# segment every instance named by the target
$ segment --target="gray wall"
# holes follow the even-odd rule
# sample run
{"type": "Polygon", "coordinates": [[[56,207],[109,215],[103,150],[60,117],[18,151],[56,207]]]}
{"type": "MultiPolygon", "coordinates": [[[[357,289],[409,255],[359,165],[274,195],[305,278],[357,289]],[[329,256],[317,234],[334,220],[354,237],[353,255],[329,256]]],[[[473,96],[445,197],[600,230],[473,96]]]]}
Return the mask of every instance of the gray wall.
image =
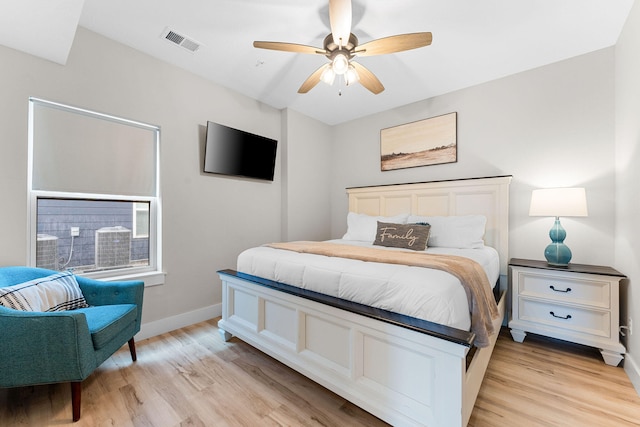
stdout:
{"type": "Polygon", "coordinates": [[[331,234],[329,205],[331,201],[327,179],[331,162],[331,140],[332,136],[331,127],[301,114],[288,108],[283,113],[283,159],[282,163],[283,193],[282,225],[283,231],[283,240],[291,241],[296,240],[328,240],[331,234]]]}
{"type": "Polygon", "coordinates": [[[623,323],[629,317],[633,318],[633,334],[629,336],[626,343],[628,353],[625,363],[625,369],[640,394],[640,288],[640,214],[640,171],[638,167],[640,163],[640,83],[638,79],[640,71],[640,3],[636,1],[616,47],[615,77],[616,81],[616,197],[616,267],[630,278],[623,290],[623,323]]]}

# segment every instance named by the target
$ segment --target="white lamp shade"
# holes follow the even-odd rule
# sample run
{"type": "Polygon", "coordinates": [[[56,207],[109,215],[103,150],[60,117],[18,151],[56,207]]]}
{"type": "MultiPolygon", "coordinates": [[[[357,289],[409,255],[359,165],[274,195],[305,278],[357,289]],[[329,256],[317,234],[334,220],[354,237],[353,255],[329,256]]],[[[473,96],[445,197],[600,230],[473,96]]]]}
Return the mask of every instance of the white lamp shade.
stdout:
{"type": "Polygon", "coordinates": [[[335,74],[340,75],[344,74],[347,70],[349,66],[349,61],[345,54],[338,52],[333,59],[332,67],[335,74]]]}
{"type": "Polygon", "coordinates": [[[335,79],[335,75],[336,75],[331,66],[329,66],[325,68],[325,69],[322,73],[320,79],[325,83],[329,85],[332,85],[335,79]]]}
{"type": "Polygon", "coordinates": [[[549,189],[543,189],[533,190],[531,200],[529,216],[582,217],[588,216],[585,188],[551,188],[549,189]]]}
{"type": "Polygon", "coordinates": [[[347,70],[344,75],[345,83],[347,87],[355,82],[359,81],[359,76],[354,66],[350,64],[347,70]]]}

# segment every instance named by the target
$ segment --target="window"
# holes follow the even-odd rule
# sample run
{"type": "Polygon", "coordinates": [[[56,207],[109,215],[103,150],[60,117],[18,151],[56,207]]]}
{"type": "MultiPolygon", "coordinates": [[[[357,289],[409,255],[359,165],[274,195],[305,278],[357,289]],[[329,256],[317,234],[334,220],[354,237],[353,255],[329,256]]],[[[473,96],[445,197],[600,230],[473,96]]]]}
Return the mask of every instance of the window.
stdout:
{"type": "Polygon", "coordinates": [[[29,112],[29,200],[30,228],[29,265],[58,270],[73,269],[76,273],[101,278],[143,277],[148,285],[161,283],[159,169],[159,127],[38,99],[31,97],[29,112]]]}
{"type": "Polygon", "coordinates": [[[134,238],[149,238],[149,204],[144,202],[133,202],[133,228],[134,238]]]}

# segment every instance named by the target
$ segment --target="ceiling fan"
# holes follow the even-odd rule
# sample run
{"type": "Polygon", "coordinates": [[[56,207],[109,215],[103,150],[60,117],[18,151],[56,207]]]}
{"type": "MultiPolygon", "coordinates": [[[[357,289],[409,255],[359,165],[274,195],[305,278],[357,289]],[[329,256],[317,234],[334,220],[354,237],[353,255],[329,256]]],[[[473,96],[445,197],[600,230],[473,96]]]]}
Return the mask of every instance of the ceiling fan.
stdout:
{"type": "Polygon", "coordinates": [[[253,46],[257,48],[308,54],[317,54],[326,56],[330,61],[319,68],[311,74],[299,88],[298,93],[306,93],[322,81],[331,85],[337,75],[342,75],[347,86],[358,81],[367,89],[376,95],[380,93],[385,89],[377,77],[367,68],[353,60],[356,56],[371,56],[399,52],[431,45],[433,35],[429,32],[424,32],[396,35],[370,41],[359,45],[357,37],[351,33],[352,15],[352,9],[351,0],[329,0],[329,16],[331,33],[325,37],[322,48],[292,43],[264,41],[254,41],[253,46]]]}

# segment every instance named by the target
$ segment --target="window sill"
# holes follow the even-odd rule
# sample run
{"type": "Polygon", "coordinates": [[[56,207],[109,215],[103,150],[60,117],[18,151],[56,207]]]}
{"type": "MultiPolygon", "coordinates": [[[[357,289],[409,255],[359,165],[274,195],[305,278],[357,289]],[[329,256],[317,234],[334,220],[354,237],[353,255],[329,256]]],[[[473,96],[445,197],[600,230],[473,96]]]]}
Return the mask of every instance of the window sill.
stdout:
{"type": "Polygon", "coordinates": [[[147,272],[142,272],[105,277],[100,277],[99,280],[110,281],[119,281],[136,280],[140,280],[144,281],[145,287],[155,286],[164,284],[164,281],[166,273],[161,271],[145,271],[147,272]]]}

